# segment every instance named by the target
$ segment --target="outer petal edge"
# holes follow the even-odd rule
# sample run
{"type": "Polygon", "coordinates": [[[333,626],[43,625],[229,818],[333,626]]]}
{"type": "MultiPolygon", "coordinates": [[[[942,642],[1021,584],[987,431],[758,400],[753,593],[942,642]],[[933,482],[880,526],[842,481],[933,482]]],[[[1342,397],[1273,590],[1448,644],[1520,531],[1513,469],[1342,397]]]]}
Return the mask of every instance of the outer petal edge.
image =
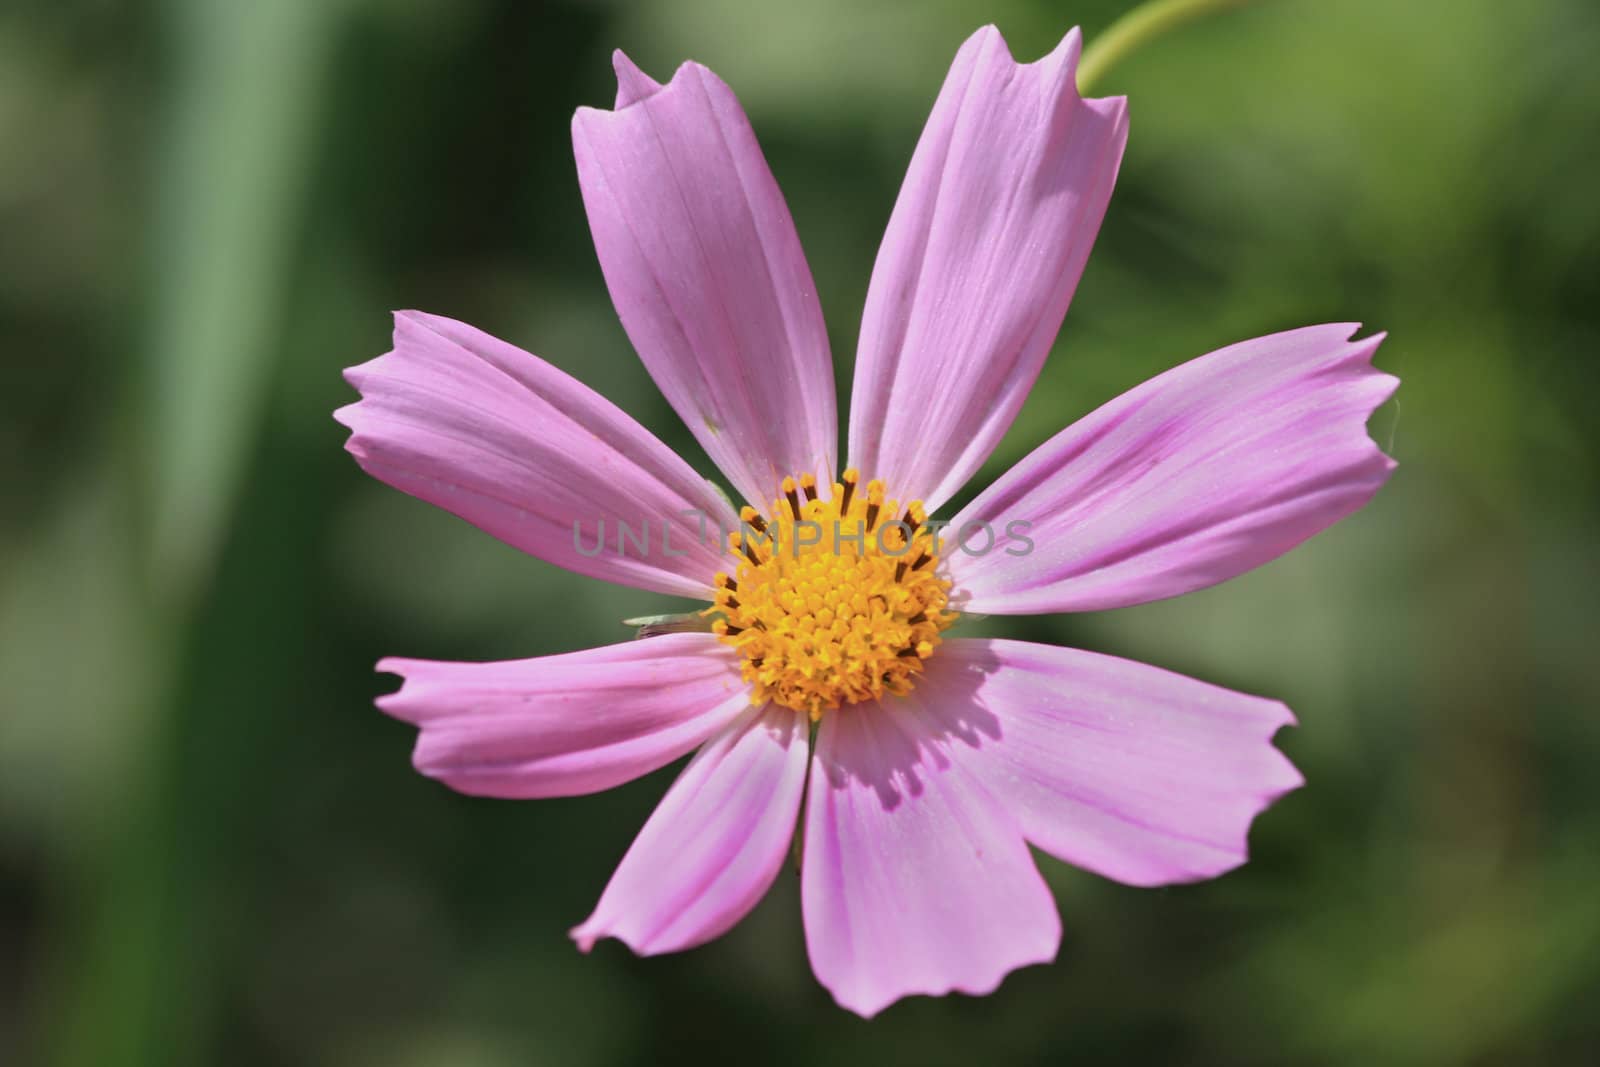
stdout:
{"type": "Polygon", "coordinates": [[[1213,585],[1273,559],[1368,503],[1396,466],[1368,436],[1365,425],[1372,411],[1392,393],[1398,380],[1371,367],[1371,360],[1384,335],[1349,341],[1357,326],[1342,323],[1288,331],[1229,346],[1151,379],[1075,423],[1019,462],[951,521],[955,531],[987,524],[999,535],[988,553],[947,552],[949,572],[966,611],[1012,614],[1099,610],[1158,600],[1213,585]]]}

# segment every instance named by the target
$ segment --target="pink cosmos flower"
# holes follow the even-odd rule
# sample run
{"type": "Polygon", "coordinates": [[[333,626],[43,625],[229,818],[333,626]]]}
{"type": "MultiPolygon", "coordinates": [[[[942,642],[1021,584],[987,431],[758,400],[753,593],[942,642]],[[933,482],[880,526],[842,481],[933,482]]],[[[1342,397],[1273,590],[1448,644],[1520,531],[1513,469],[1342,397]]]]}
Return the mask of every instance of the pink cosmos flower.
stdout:
{"type": "Polygon", "coordinates": [[[579,109],[572,123],[579,178],[601,265],[619,316],[651,375],[772,540],[694,536],[694,514],[727,531],[740,520],[715,487],[613,404],[538,358],[455,320],[399,313],[391,352],[346,373],[362,399],[338,412],[363,469],[537,557],[597,579],[709,601],[709,629],[499,664],[382,660],[405,684],[379,707],[420,728],[415,767],[464,793],[519,798],[578,795],[617,786],[698,749],[626,854],[591,916],[571,933],[582,949],[613,936],[643,955],[686,949],[720,935],[750,911],[776,879],[803,811],[801,893],[806,942],[815,974],[842,1006],[869,1017],[905,994],[988,993],[1015,967],[1054,959],[1060,920],[1028,845],[1118,881],[1146,887],[1213,877],[1244,862],[1251,819],[1302,779],[1270,740],[1293,717],[1286,706],[1105,655],[1010,640],[944,637],[958,613],[1051,613],[1134,605],[1213,585],[1274,558],[1368,502],[1394,466],[1366,435],[1365,420],[1398,383],[1370,366],[1381,335],[1353,342],[1354,325],[1313,326],[1238,343],[1177,367],[1119,397],[1042,445],[951,519],[950,531],[992,530],[990,551],[968,551],[927,519],[972,477],[1013,420],[1057,333],[1106,208],[1127,136],[1124,98],[1081,100],[1075,86],[1079,31],[1038,63],[1017,64],[992,26],[960,48],[916,150],[873,271],[858,348],[848,440],[851,467],[835,479],[835,386],[822,314],[794,226],[744,113],[727,85],[693,62],[661,86],[617,52],[615,110],[579,109]],[[584,545],[599,524],[679,522],[677,544],[630,552],[584,545]],[[845,540],[803,545],[802,526],[844,520],[845,540]]]}

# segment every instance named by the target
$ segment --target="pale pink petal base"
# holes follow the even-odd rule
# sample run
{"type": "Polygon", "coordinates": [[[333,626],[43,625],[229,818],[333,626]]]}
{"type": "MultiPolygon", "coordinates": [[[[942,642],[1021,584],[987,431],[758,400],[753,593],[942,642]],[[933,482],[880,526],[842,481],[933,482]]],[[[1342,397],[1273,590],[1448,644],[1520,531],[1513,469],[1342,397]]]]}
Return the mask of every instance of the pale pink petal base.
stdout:
{"type": "Polygon", "coordinates": [[[849,429],[849,456],[866,478],[881,478],[900,500],[922,499],[931,513],[961,487],[989,455],[1015,417],[1056,337],[1102,221],[1114,184],[1128,131],[1124,98],[1081,100],[1074,82],[1082,38],[1074,28],[1052,53],[1034,64],[1016,64],[999,32],[992,25],[975,33],[957,54],[908,169],[874,268],[863,316],[849,429]]]}
{"type": "Polygon", "coordinates": [[[787,708],[772,706],[764,712],[752,710],[701,749],[663,799],[634,842],[608,884],[593,914],[571,934],[585,953],[602,937],[616,937],[642,956],[691,948],[721,935],[745,916],[769,889],[788,854],[805,783],[807,756],[807,728],[804,718],[787,708]]]}
{"type": "Polygon", "coordinates": [[[1011,969],[1055,959],[1061,925],[1051,896],[1015,823],[983,786],[948,757],[913,698],[877,705],[855,705],[826,714],[820,726],[807,803],[801,897],[808,950],[815,974],[841,1006],[869,1018],[906,994],[990,993],[1011,969]]]}
{"type": "Polygon", "coordinates": [[[381,710],[421,728],[413,759],[417,770],[465,793],[518,799],[586,794],[610,788],[657,769],[691,751],[748,708],[747,688],[740,678],[737,654],[710,634],[672,634],[555,656],[489,663],[457,663],[388,658],[376,668],[405,677],[401,690],[378,699],[381,710]]]}
{"type": "MultiPolygon", "coordinates": [[[[1193,360],[1144,383],[1085,417],[1027,456],[951,520],[952,532],[987,522],[999,537],[991,551],[973,556],[952,545],[945,555],[962,611],[1027,614],[1108,609],[1171,597],[1223,581],[1271,560],[1366,504],[1395,467],[1367,435],[1369,414],[1395,389],[1398,381],[1370,364],[1383,334],[1352,342],[1357,325],[1314,326],[1246,341],[1193,360]],[[1031,546],[1007,533],[1015,525],[1031,546]]],[[[973,533],[975,546],[987,547],[985,535],[973,533]]]]}
{"type": "Polygon", "coordinates": [[[1230,691],[1140,663],[1077,650],[1008,640],[953,639],[942,645],[919,689],[932,727],[946,731],[958,762],[969,768],[1006,807],[1032,843],[1065,861],[1125,883],[1150,886],[1211,878],[1245,863],[1251,821],[1278,797],[1302,784],[1301,775],[1271,743],[1276,730],[1295,721],[1283,703],[1230,691]]]}
{"type": "Polygon", "coordinates": [[[738,520],[725,501],[677,455],[607,399],[535,356],[465,324],[438,316],[402,311],[395,316],[393,351],[344,372],[363,398],[337,411],[334,417],[353,431],[346,446],[367,472],[387,484],[447,510],[520,550],[585,576],[664,593],[708,599],[712,576],[726,564],[717,528],[734,529],[738,520]],[[632,539],[624,541],[619,524],[627,524],[632,539]]]}
{"type": "Polygon", "coordinates": [[[752,505],[764,510],[778,494],[782,477],[813,471],[825,483],[831,479],[838,436],[833,371],[820,305],[793,221],[748,121],[731,89],[699,64],[685,63],[666,86],[658,85],[618,52],[614,60],[618,79],[617,110],[579,109],[572,124],[578,174],[598,257],[620,319],[651,376],[715,463],[752,505]]]}

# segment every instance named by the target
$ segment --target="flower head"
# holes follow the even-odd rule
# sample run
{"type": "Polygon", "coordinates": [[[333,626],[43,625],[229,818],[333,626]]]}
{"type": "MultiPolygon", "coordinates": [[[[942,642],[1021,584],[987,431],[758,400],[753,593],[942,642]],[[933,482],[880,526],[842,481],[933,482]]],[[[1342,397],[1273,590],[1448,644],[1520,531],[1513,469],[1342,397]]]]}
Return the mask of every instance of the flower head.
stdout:
{"type": "Polygon", "coordinates": [[[365,470],[540,558],[605,581],[704,599],[703,626],[586,651],[495,664],[382,660],[405,684],[378,705],[419,728],[416,768],[464,792],[522,799],[602,791],[695,752],[620,864],[591,916],[572,932],[582,949],[614,936],[644,955],[687,948],[720,935],[752,909],[780,871],[803,810],[802,908],[812,967],[841,1005],[868,1016],[908,993],[989,992],[1013,968],[1054,958],[1061,924],[1028,845],[1130,885],[1207,879],[1244,862],[1251,819],[1301,778],[1270,740],[1293,716],[1281,705],[1108,656],[1030,643],[952,636],[959,611],[1007,614],[1091,610],[1165,598],[1220,582],[1273,558],[1365,504],[1394,467],[1366,435],[1365,420],[1396,383],[1370,365],[1381,336],[1353,342],[1354,325],[1316,326],[1238,343],[1177,367],[1119,397],[1039,447],[946,523],[932,518],[992,452],[1018,411],[1059,329],[1110,197],[1127,132],[1125,100],[1079,98],[1076,29],[1044,60],[1017,65],[992,26],[961,47],[917,147],[881,247],[864,310],[848,432],[849,468],[837,473],[833,371],[819,304],[792,220],[736,98],[713,73],[690,62],[662,86],[618,54],[615,110],[581,109],[572,122],[579,178],[602,269],[622,323],[655,382],[746,503],[740,512],[655,437],[596,393],[533,356],[454,320],[401,312],[391,352],[346,373],[362,399],[337,413],[365,470]],[[578,528],[601,531],[587,549],[578,528]]]}
{"type": "Polygon", "coordinates": [[[783,480],[783,498],[772,501],[770,523],[751,507],[740,516],[745,532],[729,533],[729,552],[740,557],[736,577],[717,574],[713,631],[742,654],[754,705],[771,701],[820,719],[823,710],[905,694],[957,614],[948,609],[950,581],[938,575],[939,538],[923,524],[927,516],[919,501],[910,502],[902,513],[877,480],[858,493],[859,472],[847,469],[826,500],[819,498],[813,476],[783,480]]]}

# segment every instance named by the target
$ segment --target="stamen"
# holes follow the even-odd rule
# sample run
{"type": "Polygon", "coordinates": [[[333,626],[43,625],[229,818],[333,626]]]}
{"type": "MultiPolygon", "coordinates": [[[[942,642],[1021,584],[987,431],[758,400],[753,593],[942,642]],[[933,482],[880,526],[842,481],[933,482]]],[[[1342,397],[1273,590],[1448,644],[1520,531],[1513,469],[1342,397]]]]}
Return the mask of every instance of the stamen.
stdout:
{"type": "Polygon", "coordinates": [[[801,517],[800,507],[795,478],[786,476],[782,484],[782,490],[788,502],[793,518],[797,520],[801,517]]]}
{"type": "Polygon", "coordinates": [[[841,478],[843,488],[841,500],[839,509],[841,516],[848,516],[859,473],[855,468],[849,468],[842,473],[841,478]]]}
{"type": "Polygon", "coordinates": [[[754,507],[746,505],[740,511],[741,521],[755,530],[759,533],[765,533],[768,527],[766,521],[754,507]]]}
{"type": "Polygon", "coordinates": [[[817,484],[815,476],[809,472],[802,475],[800,479],[800,485],[808,502],[818,499],[817,484]]]}
{"type": "Polygon", "coordinates": [[[874,480],[868,484],[868,506],[866,514],[866,526],[869,531],[875,528],[876,520],[882,505],[884,493],[882,481],[874,480]]]}

